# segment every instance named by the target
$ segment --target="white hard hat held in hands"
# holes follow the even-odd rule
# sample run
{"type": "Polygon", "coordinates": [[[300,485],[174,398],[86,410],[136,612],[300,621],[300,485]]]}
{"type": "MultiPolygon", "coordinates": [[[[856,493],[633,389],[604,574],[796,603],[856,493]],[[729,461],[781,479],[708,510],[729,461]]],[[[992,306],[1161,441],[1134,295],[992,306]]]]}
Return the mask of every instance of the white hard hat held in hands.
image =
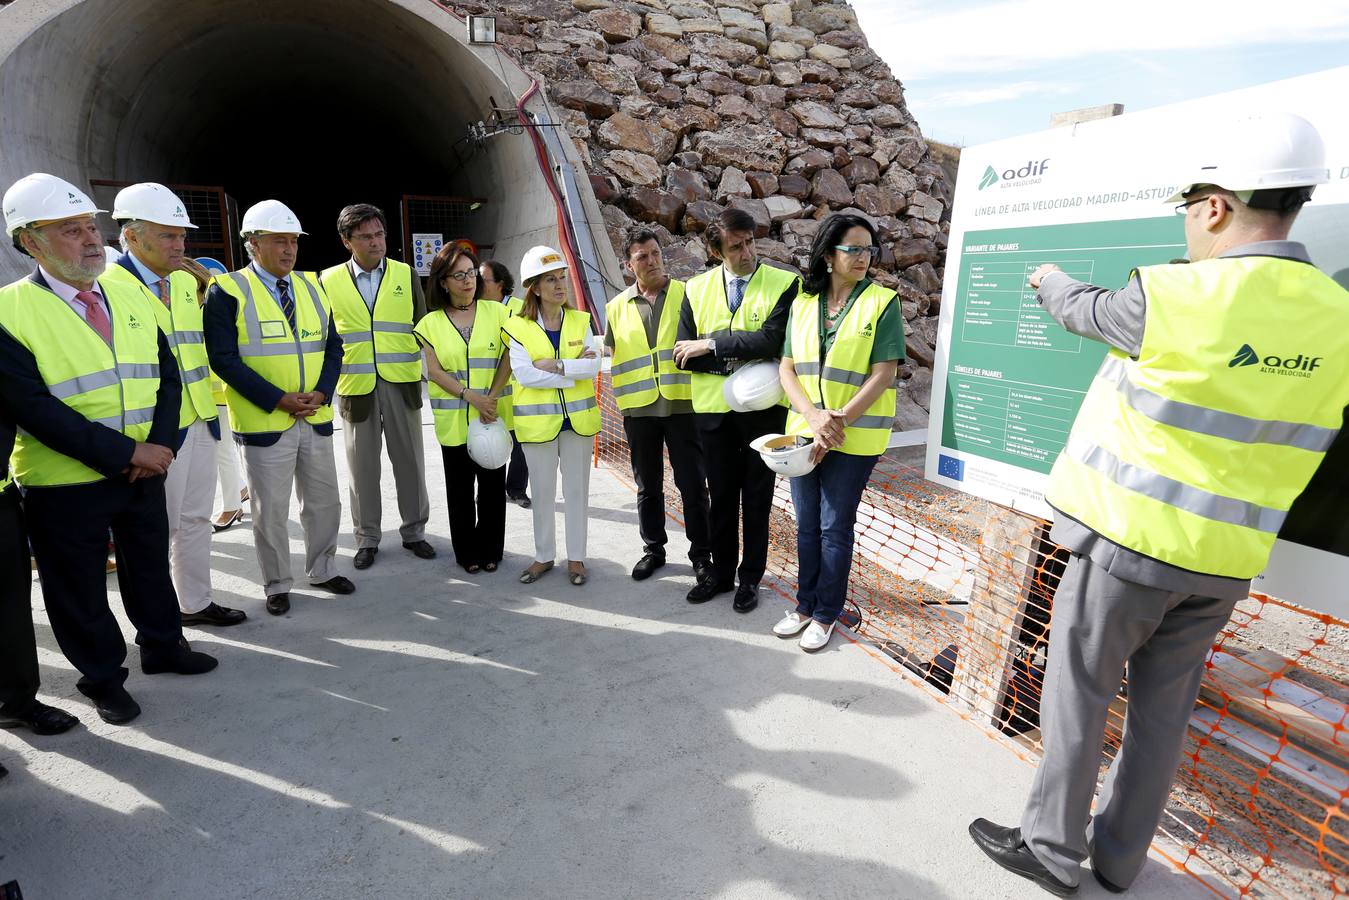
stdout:
{"type": "Polygon", "coordinates": [[[192,229],[198,228],[190,220],[181,199],[166,187],[160,184],[147,182],[132,185],[122,189],[114,198],[112,218],[121,221],[133,220],[192,229]]]}
{"type": "Polygon", "coordinates": [[[730,375],[723,384],[723,397],[732,410],[742,412],[765,410],[779,403],[785,395],[781,385],[778,362],[765,360],[746,364],[730,375]]]}
{"type": "Polygon", "coordinates": [[[15,182],[3,195],[3,210],[7,232],[11,237],[21,228],[39,222],[46,222],[106,212],[98,208],[86,194],[70,182],[47,173],[33,173],[15,182]]]}
{"type": "Polygon", "coordinates": [[[797,477],[809,474],[817,466],[812,457],[815,445],[811,439],[800,435],[785,435],[773,433],[761,436],[750,443],[749,447],[759,453],[764,463],[770,470],[787,477],[797,477]]]}
{"type": "Polygon", "coordinates": [[[520,266],[520,279],[522,284],[526,284],[532,279],[548,272],[567,268],[566,260],[560,252],[548,246],[538,245],[527,251],[522,258],[520,266]]]}
{"type": "Polygon", "coordinates": [[[1300,116],[1283,112],[1264,112],[1245,115],[1201,130],[1190,155],[1190,168],[1180,188],[1165,202],[1178,203],[1199,185],[1214,185],[1235,193],[1243,202],[1250,203],[1250,193],[1267,190],[1280,191],[1296,188],[1311,188],[1329,181],[1324,142],[1316,127],[1300,116]]]}
{"type": "Polygon", "coordinates": [[[467,441],[467,451],[471,459],[484,469],[494,470],[504,467],[509,460],[513,449],[513,442],[509,431],[500,420],[489,423],[485,423],[479,419],[474,419],[469,422],[467,441]]]}
{"type": "Polygon", "coordinates": [[[284,204],[274,199],[268,199],[253,205],[244,213],[240,228],[241,234],[262,233],[283,233],[301,235],[307,234],[301,228],[300,222],[293,212],[284,204]]]}

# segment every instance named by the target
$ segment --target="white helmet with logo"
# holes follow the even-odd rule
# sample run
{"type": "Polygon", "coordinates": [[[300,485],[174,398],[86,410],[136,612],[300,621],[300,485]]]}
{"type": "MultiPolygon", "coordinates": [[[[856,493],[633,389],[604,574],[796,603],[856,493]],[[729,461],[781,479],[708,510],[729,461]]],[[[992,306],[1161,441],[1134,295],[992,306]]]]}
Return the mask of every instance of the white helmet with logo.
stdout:
{"type": "Polygon", "coordinates": [[[484,469],[494,470],[504,467],[509,460],[513,449],[513,443],[510,433],[500,419],[488,424],[479,419],[474,419],[469,422],[467,439],[467,451],[471,459],[484,469]]]}
{"type": "Polygon", "coordinates": [[[558,251],[543,244],[532,248],[524,254],[520,267],[520,278],[522,284],[526,284],[532,279],[548,272],[568,268],[564,256],[558,251]]]}
{"type": "Polygon", "coordinates": [[[766,434],[750,442],[750,448],[759,453],[766,466],[775,472],[787,477],[796,477],[809,474],[817,464],[811,460],[814,443],[811,439],[798,435],[766,434]]]}
{"type": "Polygon", "coordinates": [[[1306,188],[1304,200],[1314,187],[1329,181],[1324,143],[1317,129],[1305,119],[1291,113],[1267,112],[1242,116],[1207,134],[1202,146],[1196,147],[1188,180],[1165,202],[1178,203],[1198,186],[1207,184],[1221,187],[1236,194],[1245,203],[1251,203],[1251,195],[1258,191],[1283,191],[1296,188],[1306,188]]]}
{"type": "Polygon", "coordinates": [[[3,208],[7,233],[12,236],[21,228],[37,222],[53,221],[105,212],[96,208],[94,202],[76,186],[58,177],[43,173],[33,173],[15,182],[3,195],[3,208]]]}
{"type": "Polygon", "coordinates": [[[189,219],[182,201],[169,189],[157,183],[140,183],[123,188],[114,198],[112,218],[119,221],[134,220],[169,226],[176,226],[191,229],[197,228],[189,219]]]}
{"type": "Polygon", "coordinates": [[[255,233],[280,233],[302,235],[307,233],[302,230],[298,217],[284,204],[272,198],[255,204],[245,211],[241,223],[240,232],[245,235],[255,233]]]}
{"type": "Polygon", "coordinates": [[[732,410],[739,412],[759,411],[767,409],[779,403],[784,396],[779,374],[779,364],[775,361],[764,360],[750,363],[738,369],[723,382],[723,397],[732,410]]]}

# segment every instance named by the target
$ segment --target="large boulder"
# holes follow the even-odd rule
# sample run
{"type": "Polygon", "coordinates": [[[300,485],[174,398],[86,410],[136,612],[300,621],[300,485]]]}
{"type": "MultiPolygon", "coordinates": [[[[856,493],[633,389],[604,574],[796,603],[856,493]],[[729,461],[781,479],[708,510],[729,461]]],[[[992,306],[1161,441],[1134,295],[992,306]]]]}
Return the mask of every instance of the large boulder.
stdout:
{"type": "Polygon", "coordinates": [[[787,140],[778,130],[759,125],[749,124],[725,131],[705,132],[697,134],[694,139],[694,149],[702,155],[705,164],[720,166],[732,165],[747,169],[774,172],[781,170],[787,153],[787,140]]]}
{"type": "Polygon", "coordinates": [[[677,146],[677,138],[656,123],[642,120],[621,112],[610,117],[599,127],[597,135],[601,144],[609,149],[634,151],[653,157],[657,163],[664,164],[672,158],[677,146]]]}
{"type": "Polygon", "coordinates": [[[635,13],[616,8],[608,8],[595,11],[590,15],[591,21],[596,25],[604,39],[610,43],[617,43],[637,38],[642,32],[642,18],[635,13]]]}
{"type": "Polygon", "coordinates": [[[838,172],[831,168],[823,168],[817,171],[812,181],[811,200],[817,204],[828,206],[835,209],[847,206],[852,203],[853,196],[845,178],[838,172]]]}
{"type": "Polygon", "coordinates": [[[626,150],[614,150],[604,159],[603,165],[627,184],[643,187],[657,186],[660,182],[662,171],[660,164],[650,155],[626,150]]]}
{"type": "Polygon", "coordinates": [[[618,100],[613,94],[591,81],[576,80],[554,84],[550,90],[555,101],[563,107],[580,110],[593,118],[602,118],[614,114],[618,108],[618,100]]]}
{"type": "Polygon", "coordinates": [[[672,231],[679,230],[687,203],[672,194],[651,188],[644,187],[633,190],[625,200],[626,209],[638,220],[648,222],[655,222],[672,231]]]}

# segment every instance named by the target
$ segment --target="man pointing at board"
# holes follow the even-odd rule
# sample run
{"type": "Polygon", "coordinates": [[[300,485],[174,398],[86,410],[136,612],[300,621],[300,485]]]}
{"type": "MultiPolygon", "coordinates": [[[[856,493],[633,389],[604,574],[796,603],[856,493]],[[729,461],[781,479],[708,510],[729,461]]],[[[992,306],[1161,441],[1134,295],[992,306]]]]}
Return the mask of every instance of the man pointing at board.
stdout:
{"type": "Polygon", "coordinates": [[[1047,264],[1029,277],[1042,305],[1066,330],[1110,345],[1051,473],[1046,499],[1056,512],[1052,538],[1073,553],[1055,597],[1041,716],[1044,755],[1018,829],[978,819],[968,828],[977,845],[998,864],[1061,897],[1076,892],[1084,859],[1105,889],[1123,892],[1139,873],[1162,814],[1213,641],[1266,563],[1280,525],[1337,434],[1349,402],[1349,294],[1312,265],[1303,244],[1287,240],[1293,222],[1316,185],[1329,181],[1322,139],[1310,122],[1289,114],[1260,114],[1208,126],[1196,173],[1170,201],[1183,216],[1190,263],[1141,267],[1118,292],[1079,282],[1047,264]],[[1128,666],[1129,701],[1123,741],[1103,785],[1096,814],[1091,815],[1108,706],[1128,666]]]}

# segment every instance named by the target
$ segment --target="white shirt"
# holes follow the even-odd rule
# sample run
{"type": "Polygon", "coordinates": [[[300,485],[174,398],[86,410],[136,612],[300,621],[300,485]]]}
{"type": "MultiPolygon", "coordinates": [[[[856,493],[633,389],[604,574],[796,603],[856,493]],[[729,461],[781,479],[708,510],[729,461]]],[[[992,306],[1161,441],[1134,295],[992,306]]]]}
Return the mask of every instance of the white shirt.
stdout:
{"type": "MultiPolygon", "coordinates": [[[[40,265],[39,271],[49,287],[79,315],[81,319],[87,322],[87,309],[84,303],[76,298],[76,294],[80,292],[78,288],[62,282],[40,265]]],[[[109,309],[96,280],[91,290],[100,297],[106,315],[111,320],[109,309]]]]}
{"type": "MultiPolygon", "coordinates": [[[[513,376],[523,387],[536,388],[571,388],[579,380],[588,380],[596,377],[602,364],[602,353],[591,359],[562,359],[563,374],[556,374],[536,368],[528,350],[519,341],[511,340],[509,350],[513,376]]],[[[592,348],[595,342],[592,330],[588,325],[585,338],[585,345],[592,348]]],[[[542,312],[536,320],[541,328],[545,328],[542,312]]]]}
{"type": "Polygon", "coordinates": [[[378,265],[367,273],[353,257],[350,261],[350,269],[359,292],[372,313],[383,276],[386,260],[382,259],[378,265]]]}

